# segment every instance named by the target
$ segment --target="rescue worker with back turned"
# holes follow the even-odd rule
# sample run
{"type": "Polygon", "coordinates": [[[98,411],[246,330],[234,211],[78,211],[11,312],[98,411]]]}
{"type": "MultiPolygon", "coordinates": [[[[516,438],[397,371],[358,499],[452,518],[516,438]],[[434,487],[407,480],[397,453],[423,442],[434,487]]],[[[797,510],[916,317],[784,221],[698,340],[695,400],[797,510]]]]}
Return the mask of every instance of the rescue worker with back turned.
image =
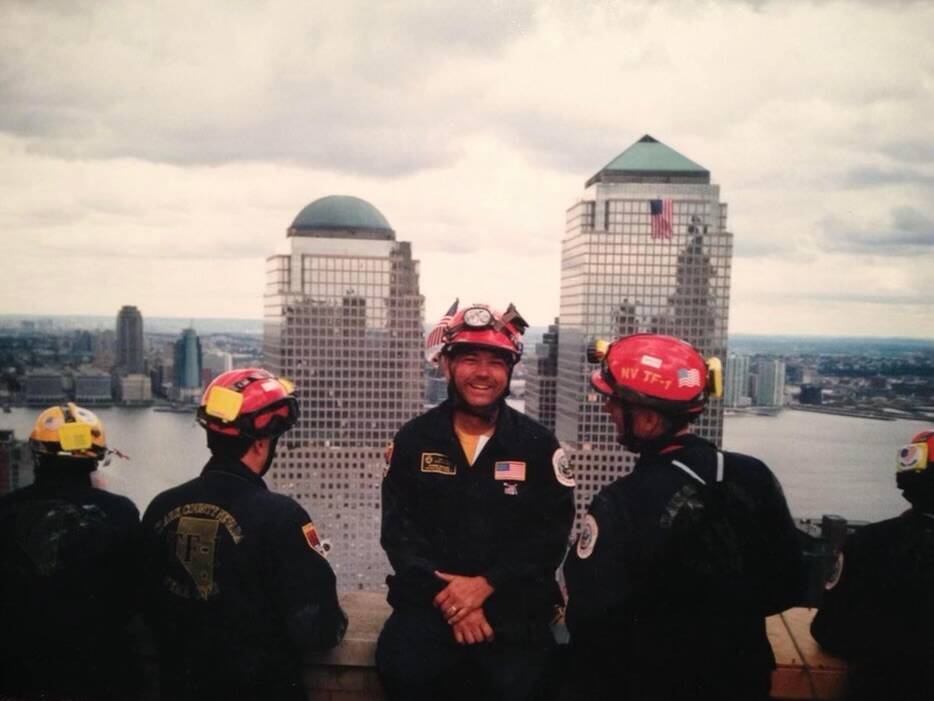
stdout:
{"type": "Polygon", "coordinates": [[[387,578],[392,613],[378,640],[377,667],[389,698],[403,700],[455,698],[460,693],[476,699],[519,701],[541,697],[543,677],[554,643],[549,624],[561,599],[554,574],[565,550],[573,515],[573,480],[559,444],[548,430],[505,404],[512,371],[522,352],[521,334],[528,326],[512,305],[502,314],[485,305],[474,305],[456,313],[456,303],[433,334],[442,338],[436,349],[430,335],[428,356],[435,360],[437,348],[449,384],[447,401],[402,426],[390,448],[388,470],[382,483],[382,543],[395,573],[387,578]]]}
{"type": "Polygon", "coordinates": [[[94,487],[91,475],[108,453],[104,428],[97,416],[88,410],[71,403],[46,409],[38,417],[29,439],[35,462],[35,483],[0,497],[0,616],[4,632],[0,637],[0,696],[54,699],[130,699],[138,697],[141,681],[139,661],[127,626],[136,611],[139,549],[139,512],[130,500],[94,487]]]}
{"type": "Polygon", "coordinates": [[[609,413],[622,445],[640,455],[631,473],[603,488],[593,499],[575,547],[569,553],[563,568],[569,595],[567,617],[575,669],[574,679],[587,699],[710,699],[746,701],[768,698],[774,657],[766,635],[765,618],[795,604],[803,590],[804,572],[795,529],[778,481],[761,461],[745,455],[722,452],[690,431],[690,424],[700,415],[711,394],[718,396],[721,379],[718,360],[708,364],[691,345],[670,336],[637,333],[593,348],[590,360],[603,362],[591,378],[592,387],[605,397],[604,410],[609,413]]]}
{"type": "Polygon", "coordinates": [[[934,429],[920,432],[897,454],[896,483],[912,507],[898,517],[865,526],[847,540],[835,576],[811,627],[812,635],[829,652],[844,658],[849,662],[848,699],[890,699],[894,701],[922,701],[934,696],[934,524],[934,433],[934,429]]]}
{"type": "Polygon", "coordinates": [[[156,496],[143,517],[143,531],[149,557],[147,616],[156,636],[160,657],[162,699],[174,701],[221,699],[305,699],[302,683],[302,652],[336,646],[346,629],[346,618],[338,603],[333,574],[312,521],[301,506],[286,496],[269,492],[262,478],[272,463],[279,437],[295,425],[299,410],[291,384],[261,369],[242,369],[222,373],[206,389],[196,417],[205,430],[212,456],[199,477],[156,496]]]}

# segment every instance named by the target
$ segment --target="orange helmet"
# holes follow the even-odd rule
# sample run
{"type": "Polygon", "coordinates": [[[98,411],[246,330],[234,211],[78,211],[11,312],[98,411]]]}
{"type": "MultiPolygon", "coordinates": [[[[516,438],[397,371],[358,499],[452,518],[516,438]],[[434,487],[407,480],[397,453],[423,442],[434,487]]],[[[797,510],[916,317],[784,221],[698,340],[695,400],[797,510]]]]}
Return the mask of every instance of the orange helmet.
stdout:
{"type": "Polygon", "coordinates": [[[642,333],[622,337],[610,344],[598,341],[588,352],[590,362],[601,362],[601,367],[591,374],[591,385],[600,393],[632,405],[647,407],[669,415],[695,414],[701,412],[710,394],[718,397],[721,384],[718,359],[712,359],[709,365],[693,346],[677,338],[656,334],[642,333]]]}
{"type": "Polygon", "coordinates": [[[511,303],[503,314],[484,304],[474,304],[456,313],[444,330],[443,340],[444,344],[442,352],[448,353],[460,346],[472,346],[504,351],[510,355],[513,363],[519,362],[523,350],[522,335],[529,326],[511,303]]]}
{"type": "Polygon", "coordinates": [[[53,406],[41,412],[37,418],[29,438],[29,442],[35,456],[51,455],[60,457],[99,460],[105,457],[107,450],[103,424],[93,412],[69,402],[64,406],[53,406]]]}
{"type": "Polygon", "coordinates": [[[293,427],[300,414],[292,383],[286,380],[278,378],[264,369],[249,368],[223,372],[206,389],[197,412],[197,420],[206,430],[233,437],[243,436],[256,439],[279,436],[293,427]]]}

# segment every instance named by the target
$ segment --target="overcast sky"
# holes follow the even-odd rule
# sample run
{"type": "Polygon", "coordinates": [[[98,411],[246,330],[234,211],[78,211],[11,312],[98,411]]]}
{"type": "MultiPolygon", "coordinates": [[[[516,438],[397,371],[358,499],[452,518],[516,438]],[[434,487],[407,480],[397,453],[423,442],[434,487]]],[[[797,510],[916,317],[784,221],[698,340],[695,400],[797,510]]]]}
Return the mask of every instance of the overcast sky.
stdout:
{"type": "Polygon", "coordinates": [[[453,299],[515,304],[533,324],[546,324],[558,313],[560,252],[567,208],[583,194],[585,180],[646,132],[709,169],[729,207],[728,228],[735,233],[730,332],[934,336],[934,4],[916,2],[440,2],[48,2],[3,0],[0,11],[0,233],[3,237],[0,313],[115,314],[121,304],[135,304],[152,316],[261,317],[264,258],[275,250],[297,212],[310,201],[329,194],[354,194],[376,205],[419,259],[428,320],[438,317],[453,299]]]}

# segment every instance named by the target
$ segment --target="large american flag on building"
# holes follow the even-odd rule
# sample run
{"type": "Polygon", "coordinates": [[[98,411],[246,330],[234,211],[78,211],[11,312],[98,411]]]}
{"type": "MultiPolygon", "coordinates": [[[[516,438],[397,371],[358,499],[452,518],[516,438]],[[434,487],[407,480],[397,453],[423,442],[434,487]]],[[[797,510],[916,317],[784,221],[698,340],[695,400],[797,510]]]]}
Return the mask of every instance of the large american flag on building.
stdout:
{"type": "Polygon", "coordinates": [[[435,362],[444,345],[444,331],[457,311],[459,301],[458,297],[453,303],[449,309],[427,336],[425,346],[425,357],[428,362],[435,362]]]}
{"type": "Polygon", "coordinates": [[[673,201],[670,199],[654,199],[649,201],[651,218],[651,237],[654,239],[670,239],[672,234],[673,214],[673,201]]]}

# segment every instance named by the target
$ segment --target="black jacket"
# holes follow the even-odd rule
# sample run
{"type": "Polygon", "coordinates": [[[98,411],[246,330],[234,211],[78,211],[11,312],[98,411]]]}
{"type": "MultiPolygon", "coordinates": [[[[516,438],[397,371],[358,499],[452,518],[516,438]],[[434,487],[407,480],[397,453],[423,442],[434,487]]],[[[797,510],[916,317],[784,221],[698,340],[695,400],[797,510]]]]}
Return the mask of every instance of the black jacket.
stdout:
{"type": "Polygon", "coordinates": [[[262,479],[239,462],[222,460],[212,457],[199,477],[157,496],[146,511],[142,522],[147,554],[147,617],[156,634],[160,655],[162,696],[167,699],[245,698],[304,698],[301,689],[302,650],[328,648],[339,642],[346,628],[346,617],[338,605],[333,570],[315,547],[317,535],[306,511],[291,498],[268,491],[262,479]]]}
{"type": "Polygon", "coordinates": [[[390,466],[383,482],[381,543],[396,573],[387,577],[390,605],[428,607],[445,584],[434,575],[435,570],[470,576],[484,575],[495,590],[483,607],[488,620],[501,638],[545,627],[561,599],[554,576],[565,550],[573,517],[573,484],[557,440],[543,426],[503,404],[499,412],[495,431],[471,467],[454,432],[451,402],[446,402],[405,424],[394,439],[390,466]],[[499,477],[517,477],[524,471],[523,479],[497,479],[497,462],[499,477]]]}
{"type": "Polygon", "coordinates": [[[811,629],[816,640],[830,652],[843,657],[851,663],[850,699],[931,699],[934,693],[934,515],[912,509],[896,518],[865,526],[850,537],[844,549],[840,579],[826,594],[811,629]]]}
{"type": "Polygon", "coordinates": [[[133,698],[138,688],[140,667],[126,626],[136,609],[139,553],[139,512],[129,499],[92,487],[88,472],[72,473],[59,468],[37,476],[37,483],[0,498],[0,620],[4,629],[0,639],[0,691],[9,693],[44,692],[86,698],[133,698]]]}
{"type": "MultiPolygon", "coordinates": [[[[717,449],[695,435],[682,435],[660,453],[643,453],[631,474],[602,489],[593,500],[578,544],[568,555],[564,569],[569,594],[567,621],[578,664],[609,668],[606,687],[590,691],[593,696],[620,698],[752,698],[767,695],[774,658],[766,636],[764,617],[794,605],[802,593],[803,567],[795,528],[777,480],[763,463],[745,455],[723,453],[723,482],[717,482],[717,449]],[[672,462],[686,466],[697,478],[672,462]]],[[[583,669],[578,675],[585,680],[594,676],[583,669]]]]}

